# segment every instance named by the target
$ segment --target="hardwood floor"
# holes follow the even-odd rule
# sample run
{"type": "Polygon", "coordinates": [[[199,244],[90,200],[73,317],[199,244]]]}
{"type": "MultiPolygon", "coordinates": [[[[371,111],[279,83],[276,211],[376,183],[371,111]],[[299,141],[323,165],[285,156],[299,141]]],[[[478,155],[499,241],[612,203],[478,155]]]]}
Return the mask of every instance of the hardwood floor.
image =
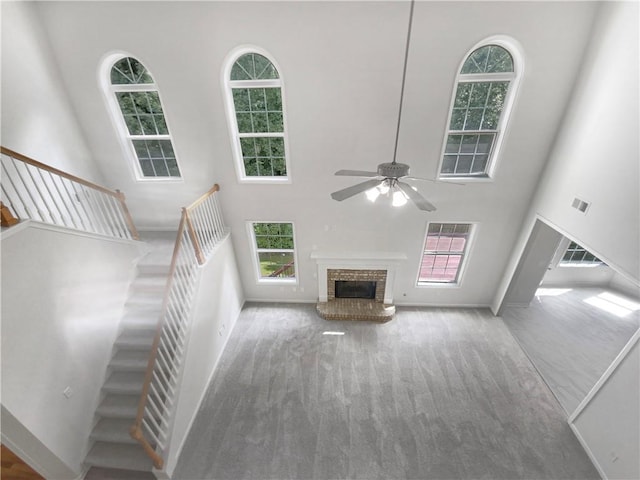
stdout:
{"type": "Polygon", "coordinates": [[[615,358],[640,325],[640,310],[634,310],[632,299],[614,291],[601,288],[542,289],[529,307],[511,307],[506,309],[503,315],[504,321],[538,370],[568,415],[572,413],[615,358]]]}
{"type": "Polygon", "coordinates": [[[566,423],[564,412],[501,320],[486,310],[473,309],[399,308],[395,318],[386,324],[325,321],[315,312],[315,305],[287,304],[247,304],[236,324],[211,385],[185,444],[172,478],[185,480],[204,479],[509,479],[597,479],[598,474],[566,423]]]}
{"type": "Polygon", "coordinates": [[[0,455],[1,461],[0,478],[3,480],[44,480],[44,478],[37,473],[22,460],[4,445],[0,445],[0,455]]]}

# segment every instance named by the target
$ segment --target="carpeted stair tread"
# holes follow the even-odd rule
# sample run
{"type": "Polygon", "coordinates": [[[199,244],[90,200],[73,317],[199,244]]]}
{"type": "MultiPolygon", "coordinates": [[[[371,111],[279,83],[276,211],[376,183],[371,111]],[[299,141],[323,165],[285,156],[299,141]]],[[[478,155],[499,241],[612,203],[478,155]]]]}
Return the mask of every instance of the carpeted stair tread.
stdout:
{"type": "Polygon", "coordinates": [[[130,349],[136,349],[147,350],[152,346],[154,335],[154,331],[141,329],[143,330],[123,330],[116,340],[115,345],[119,350],[130,349]]]}
{"type": "Polygon", "coordinates": [[[134,471],[110,468],[96,467],[91,467],[86,475],[85,474],[84,480],[156,480],[155,475],[151,472],[134,471]]]}
{"type": "Polygon", "coordinates": [[[86,458],[85,463],[89,465],[110,468],[114,468],[146,472],[150,472],[152,468],[152,461],[145,453],[141,446],[129,444],[120,444],[98,441],[93,446],[86,458]]]}
{"type": "Polygon", "coordinates": [[[140,395],[112,394],[107,394],[97,409],[97,414],[102,417],[119,418],[126,418],[131,420],[132,422],[137,413],[138,404],[140,399],[140,395]]]}
{"type": "Polygon", "coordinates": [[[95,426],[91,434],[91,438],[97,441],[119,443],[132,444],[137,442],[129,435],[129,430],[134,421],[130,419],[103,418],[95,426]]]}
{"type": "Polygon", "coordinates": [[[144,371],[146,370],[150,354],[150,345],[148,349],[119,349],[110,361],[109,365],[113,370],[124,371],[144,371]]]}
{"type": "Polygon", "coordinates": [[[167,274],[145,274],[143,275],[138,275],[130,285],[131,292],[135,295],[141,292],[157,292],[163,295],[167,282],[167,274]]]}
{"type": "Polygon", "coordinates": [[[103,386],[103,391],[109,393],[138,394],[142,391],[142,387],[144,382],[144,372],[118,372],[116,371],[111,374],[103,386]]]}

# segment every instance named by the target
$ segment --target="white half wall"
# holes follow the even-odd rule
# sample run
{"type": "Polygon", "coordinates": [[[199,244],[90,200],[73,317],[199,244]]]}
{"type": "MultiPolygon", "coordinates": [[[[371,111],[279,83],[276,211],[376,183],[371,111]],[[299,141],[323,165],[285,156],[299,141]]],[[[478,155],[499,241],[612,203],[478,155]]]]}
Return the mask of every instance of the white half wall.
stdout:
{"type": "Polygon", "coordinates": [[[41,162],[97,183],[103,183],[103,177],[97,165],[92,159],[74,111],[69,102],[67,93],[47,38],[44,33],[35,2],[10,2],[2,2],[1,31],[1,95],[2,99],[1,120],[1,131],[2,145],[41,162]]]}
{"type": "Polygon", "coordinates": [[[640,330],[638,330],[618,357],[588,395],[570,419],[571,426],[604,479],[618,479],[623,480],[640,478],[640,459],[638,455],[640,451],[640,330]]]}
{"type": "Polygon", "coordinates": [[[2,365],[1,398],[3,416],[2,436],[27,459],[34,458],[45,478],[67,480],[80,474],[106,369],[137,259],[143,251],[140,242],[113,240],[71,232],[30,221],[27,226],[8,237],[4,231],[2,240],[1,341],[1,361],[2,365]],[[73,473],[73,477],[59,475],[64,468],[73,473]],[[69,399],[63,392],[70,387],[69,399]],[[5,417],[16,421],[4,423],[5,417]],[[51,453],[43,456],[42,452],[47,450],[51,453]]]}
{"type": "Polygon", "coordinates": [[[229,234],[216,248],[207,263],[201,267],[198,289],[193,302],[192,323],[183,368],[170,445],[166,454],[165,473],[170,478],[177,463],[182,447],[205,395],[231,332],[240,313],[244,300],[244,295],[237,267],[232,241],[229,234]]]}

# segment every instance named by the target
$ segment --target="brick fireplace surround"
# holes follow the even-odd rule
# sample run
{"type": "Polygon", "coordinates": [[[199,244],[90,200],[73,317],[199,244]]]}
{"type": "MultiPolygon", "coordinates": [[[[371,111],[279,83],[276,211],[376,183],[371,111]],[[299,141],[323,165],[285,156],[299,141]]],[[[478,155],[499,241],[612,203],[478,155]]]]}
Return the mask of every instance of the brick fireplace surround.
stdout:
{"type": "Polygon", "coordinates": [[[393,296],[392,286],[394,281],[397,262],[406,259],[404,255],[387,253],[346,255],[342,256],[325,254],[314,252],[310,257],[316,259],[318,264],[318,275],[319,301],[317,305],[317,312],[324,318],[328,320],[358,320],[363,321],[386,322],[392,319],[396,310],[392,300],[393,296]],[[335,284],[336,280],[353,281],[376,281],[375,299],[346,298],[335,298],[335,284]]]}
{"type": "Polygon", "coordinates": [[[383,303],[387,276],[387,270],[361,270],[339,269],[327,269],[327,293],[328,301],[336,300],[335,293],[335,281],[367,281],[376,282],[376,293],[374,301],[379,303],[383,303]]]}

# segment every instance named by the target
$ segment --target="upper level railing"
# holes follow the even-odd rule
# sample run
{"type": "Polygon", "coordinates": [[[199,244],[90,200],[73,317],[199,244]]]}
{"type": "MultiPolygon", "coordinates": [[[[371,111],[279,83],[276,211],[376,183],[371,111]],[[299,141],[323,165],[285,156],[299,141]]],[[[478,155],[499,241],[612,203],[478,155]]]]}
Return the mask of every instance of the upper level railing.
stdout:
{"type": "Polygon", "coordinates": [[[220,210],[216,193],[219,189],[217,184],[188,208],[183,208],[169,273],[161,315],[158,322],[146,373],[136,419],[130,430],[131,436],[139,442],[153,461],[155,467],[161,469],[164,463],[163,455],[166,449],[170,433],[178,383],[187,340],[192,301],[195,290],[199,264],[203,264],[216,246],[227,233],[220,210]]]}
{"type": "Polygon", "coordinates": [[[125,239],[139,239],[138,234],[126,205],[124,194],[117,190],[111,190],[44,164],[4,147],[0,147],[2,176],[1,187],[2,203],[9,208],[15,217],[22,219],[29,219],[78,230],[125,239]]]}

